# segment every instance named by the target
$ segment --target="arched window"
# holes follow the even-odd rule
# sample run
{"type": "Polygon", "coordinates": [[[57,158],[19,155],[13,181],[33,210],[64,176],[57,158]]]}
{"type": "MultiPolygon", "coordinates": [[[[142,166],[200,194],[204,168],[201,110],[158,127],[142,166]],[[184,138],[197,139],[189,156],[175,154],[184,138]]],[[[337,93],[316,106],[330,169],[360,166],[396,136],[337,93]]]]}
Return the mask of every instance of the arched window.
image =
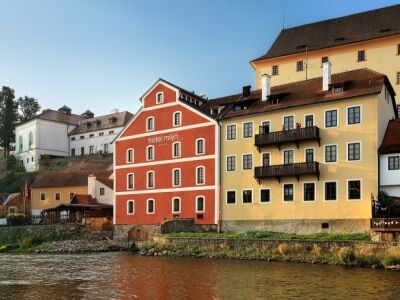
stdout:
{"type": "Polygon", "coordinates": [[[196,140],[196,155],[201,155],[205,154],[205,140],[202,138],[200,138],[196,140]]]}
{"type": "Polygon", "coordinates": [[[148,171],[147,174],[147,188],[154,188],[155,186],[155,172],[153,171],[148,171]]]}
{"type": "Polygon", "coordinates": [[[146,130],[149,131],[153,131],[154,129],[154,117],[148,117],[146,120],[146,130]]]}
{"type": "Polygon", "coordinates": [[[180,213],[181,211],[181,199],[178,197],[176,197],[172,199],[172,212],[175,213],[180,213]]]}
{"type": "Polygon", "coordinates": [[[154,214],[155,212],[155,200],[153,199],[148,199],[147,202],[147,207],[146,205],[147,210],[147,214],[154,214]]]}
{"type": "Polygon", "coordinates": [[[31,149],[33,145],[33,134],[31,131],[29,134],[29,149],[31,149]]]}
{"type": "Polygon", "coordinates": [[[135,204],[134,200],[128,200],[127,203],[127,214],[129,215],[133,215],[135,212],[135,204]]]}
{"type": "Polygon", "coordinates": [[[172,173],[173,177],[173,186],[180,186],[181,184],[181,169],[173,169],[173,175],[172,173]]]}
{"type": "Polygon", "coordinates": [[[164,92],[160,92],[156,94],[156,103],[159,104],[164,102],[163,93],[164,92]]]}
{"type": "Polygon", "coordinates": [[[200,166],[196,168],[196,183],[197,185],[201,185],[205,183],[205,167],[201,166],[200,166]]]}
{"type": "Polygon", "coordinates": [[[149,160],[147,161],[154,160],[154,146],[148,146],[146,150],[146,159],[149,160]]]}
{"type": "Polygon", "coordinates": [[[173,117],[173,126],[181,126],[182,124],[182,115],[180,111],[176,112],[174,112],[173,117]]]}
{"type": "Polygon", "coordinates": [[[22,136],[19,136],[19,152],[21,153],[23,150],[23,140],[22,136]]]}
{"type": "Polygon", "coordinates": [[[174,144],[173,142],[172,149],[173,147],[172,151],[173,151],[172,155],[175,159],[176,158],[181,156],[181,143],[179,142],[175,142],[174,144]]]}
{"type": "Polygon", "coordinates": [[[129,190],[133,190],[134,188],[134,174],[130,173],[131,174],[127,174],[127,189],[129,190]]]}
{"type": "Polygon", "coordinates": [[[196,199],[196,212],[204,212],[205,210],[205,197],[203,196],[197,196],[196,199]]]}
{"type": "Polygon", "coordinates": [[[126,162],[129,163],[133,163],[134,161],[134,149],[128,149],[126,155],[126,162]]]}

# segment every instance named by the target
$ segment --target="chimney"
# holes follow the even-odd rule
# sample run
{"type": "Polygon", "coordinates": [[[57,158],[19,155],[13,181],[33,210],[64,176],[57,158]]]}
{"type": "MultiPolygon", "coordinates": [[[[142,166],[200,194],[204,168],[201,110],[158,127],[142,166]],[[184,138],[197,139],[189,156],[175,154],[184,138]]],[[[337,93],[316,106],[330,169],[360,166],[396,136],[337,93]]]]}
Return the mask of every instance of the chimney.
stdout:
{"type": "Polygon", "coordinates": [[[323,84],[322,89],[323,91],[327,91],[329,90],[329,86],[331,83],[331,64],[330,62],[327,62],[323,63],[322,86],[323,84]]]}
{"type": "Polygon", "coordinates": [[[271,94],[271,78],[268,74],[265,74],[261,75],[261,80],[262,96],[261,100],[264,101],[266,101],[268,96],[272,95],[271,94]]]}
{"type": "Polygon", "coordinates": [[[249,97],[250,95],[251,85],[247,85],[249,86],[243,86],[243,94],[242,92],[243,97],[249,97]]]}

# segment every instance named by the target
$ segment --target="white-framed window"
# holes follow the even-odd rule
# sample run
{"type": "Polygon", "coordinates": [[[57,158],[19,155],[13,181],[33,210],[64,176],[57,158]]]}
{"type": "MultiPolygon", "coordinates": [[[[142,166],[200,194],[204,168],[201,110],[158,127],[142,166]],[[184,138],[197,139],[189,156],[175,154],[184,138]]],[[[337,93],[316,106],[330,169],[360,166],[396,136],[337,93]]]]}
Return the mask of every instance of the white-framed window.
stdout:
{"type": "Polygon", "coordinates": [[[40,195],[40,200],[42,201],[46,200],[46,194],[43,192],[41,192],[40,195]]]}
{"type": "Polygon", "coordinates": [[[127,213],[128,215],[132,215],[135,214],[135,201],[133,200],[128,200],[127,203],[127,213]]]}
{"type": "Polygon", "coordinates": [[[271,201],[271,189],[269,188],[263,188],[261,189],[260,190],[260,203],[270,203],[271,201]]]}
{"type": "Polygon", "coordinates": [[[226,193],[226,203],[227,205],[236,204],[236,190],[227,190],[226,193]]]}
{"type": "Polygon", "coordinates": [[[347,160],[350,161],[357,161],[361,160],[361,143],[359,142],[348,142],[347,145],[347,160]]]}
{"type": "Polygon", "coordinates": [[[361,200],[362,190],[361,180],[359,179],[349,179],[351,180],[347,180],[347,190],[348,200],[361,200]]]}
{"type": "Polygon", "coordinates": [[[253,193],[252,189],[243,189],[242,192],[242,204],[251,204],[252,202],[252,191],[253,193]]]}
{"type": "Polygon", "coordinates": [[[362,119],[362,110],[360,105],[356,106],[347,107],[347,125],[349,125],[360,124],[362,119]]]}
{"type": "Polygon", "coordinates": [[[286,202],[293,202],[294,200],[294,184],[292,183],[288,183],[283,185],[283,201],[286,202]]]}
{"type": "Polygon", "coordinates": [[[148,171],[147,174],[147,188],[149,188],[150,189],[155,187],[155,172],[153,171],[148,171]]]}
{"type": "Polygon", "coordinates": [[[182,113],[179,111],[173,113],[173,126],[181,126],[182,124],[182,113]]]}
{"type": "Polygon", "coordinates": [[[177,168],[175,169],[173,169],[172,174],[172,185],[175,186],[180,186],[181,184],[181,169],[177,168]]]}
{"type": "Polygon", "coordinates": [[[105,194],[105,188],[101,187],[100,189],[99,187],[99,194],[100,196],[104,196],[105,194]]]}
{"type": "Polygon", "coordinates": [[[327,201],[333,201],[337,200],[338,190],[338,185],[337,181],[325,181],[324,184],[324,200],[327,201]]]}
{"type": "Polygon", "coordinates": [[[154,117],[148,117],[146,120],[146,131],[153,131],[154,129],[154,125],[155,121],[154,117]]]}
{"type": "Polygon", "coordinates": [[[153,199],[148,199],[146,205],[146,210],[147,214],[154,214],[155,212],[155,200],[153,199]]]}
{"type": "Polygon", "coordinates": [[[316,199],[316,183],[314,182],[304,182],[303,185],[303,201],[307,202],[310,201],[315,201],[316,199]]]}
{"type": "Polygon", "coordinates": [[[245,170],[251,170],[252,168],[253,163],[252,154],[243,154],[242,157],[242,164],[243,162],[242,169],[245,170]]]}
{"type": "Polygon", "coordinates": [[[163,92],[158,92],[156,95],[156,104],[160,104],[164,102],[164,96],[163,92]]]}
{"type": "Polygon", "coordinates": [[[324,125],[325,123],[325,128],[337,127],[338,125],[338,111],[337,109],[334,109],[330,110],[326,110],[324,116],[325,114],[325,120],[324,125]]]}
{"type": "Polygon", "coordinates": [[[400,168],[400,156],[396,155],[398,156],[389,156],[388,159],[388,170],[399,170],[400,168]]]}
{"type": "Polygon", "coordinates": [[[205,212],[205,197],[203,196],[197,196],[196,199],[196,211],[197,213],[201,213],[205,212]]]}
{"type": "Polygon", "coordinates": [[[228,172],[235,171],[236,169],[236,156],[232,155],[233,156],[227,156],[226,159],[226,169],[228,172]]]}
{"type": "Polygon", "coordinates": [[[324,155],[325,163],[333,163],[338,161],[338,146],[337,144],[333,144],[331,145],[325,145],[324,148],[324,155]]]}
{"type": "Polygon", "coordinates": [[[181,157],[181,143],[179,142],[174,142],[172,145],[172,155],[174,158],[181,157]]]}
{"type": "Polygon", "coordinates": [[[196,183],[197,185],[201,185],[205,184],[205,168],[204,166],[200,166],[196,168],[196,183]]]}
{"type": "Polygon", "coordinates": [[[196,140],[196,155],[201,155],[205,154],[205,140],[204,138],[200,138],[196,140]]]}
{"type": "Polygon", "coordinates": [[[149,161],[155,160],[154,159],[154,146],[150,145],[151,146],[147,146],[146,151],[146,160],[149,161]]]}
{"type": "Polygon", "coordinates": [[[236,124],[229,124],[231,125],[227,125],[227,134],[226,139],[229,140],[235,140],[236,138],[236,124]]]}
{"type": "Polygon", "coordinates": [[[129,163],[133,163],[134,161],[134,149],[130,148],[131,149],[127,149],[126,156],[126,162],[129,163]]]}
{"type": "Polygon", "coordinates": [[[294,128],[294,116],[292,115],[288,116],[284,116],[283,119],[283,129],[284,131],[289,130],[295,129],[294,128]]]}
{"type": "Polygon", "coordinates": [[[294,162],[294,150],[284,150],[283,153],[283,164],[293,164],[294,162]]]}
{"type": "Polygon", "coordinates": [[[243,123],[243,138],[249,138],[253,136],[253,122],[247,122],[243,123]]]}
{"type": "Polygon", "coordinates": [[[133,190],[134,188],[134,175],[133,173],[129,173],[128,175],[127,173],[127,189],[129,190],[133,190]]]}
{"type": "Polygon", "coordinates": [[[70,192],[69,195],[69,199],[72,200],[74,198],[75,194],[76,193],[70,192]]]}
{"type": "Polygon", "coordinates": [[[57,201],[61,200],[61,193],[60,192],[56,192],[55,195],[55,200],[57,201]]]}
{"type": "Polygon", "coordinates": [[[178,197],[174,197],[172,200],[172,213],[180,213],[181,211],[181,198],[178,197]]]}

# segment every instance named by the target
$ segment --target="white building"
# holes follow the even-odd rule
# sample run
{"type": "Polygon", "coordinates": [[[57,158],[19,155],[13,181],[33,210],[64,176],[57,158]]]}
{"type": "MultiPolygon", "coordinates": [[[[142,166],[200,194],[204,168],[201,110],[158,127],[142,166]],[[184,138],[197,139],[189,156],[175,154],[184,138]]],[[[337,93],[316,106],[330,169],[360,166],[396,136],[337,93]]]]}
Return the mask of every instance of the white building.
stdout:
{"type": "Polygon", "coordinates": [[[69,134],[70,144],[70,155],[72,156],[96,154],[107,153],[113,153],[113,146],[112,142],[132,117],[133,115],[127,111],[121,112],[116,112],[106,115],[95,117],[93,115],[89,110],[84,114],[91,117],[90,118],[80,122],[78,126],[73,129],[69,134]]]}
{"type": "Polygon", "coordinates": [[[68,156],[69,144],[68,133],[74,129],[80,121],[85,120],[88,116],[72,114],[68,107],[64,106],[57,111],[47,109],[31,120],[16,126],[16,147],[15,151],[18,158],[21,160],[27,171],[33,171],[38,170],[40,159],[48,159],[68,156]]]}
{"type": "Polygon", "coordinates": [[[88,192],[92,197],[96,199],[98,203],[105,204],[113,205],[114,192],[113,189],[113,176],[112,171],[107,171],[101,172],[97,171],[95,174],[89,175],[88,180],[88,192]]]}
{"type": "Polygon", "coordinates": [[[379,149],[380,158],[379,165],[380,174],[379,178],[380,182],[380,191],[386,192],[389,196],[393,196],[400,197],[400,119],[390,120],[386,130],[383,142],[379,149]]]}

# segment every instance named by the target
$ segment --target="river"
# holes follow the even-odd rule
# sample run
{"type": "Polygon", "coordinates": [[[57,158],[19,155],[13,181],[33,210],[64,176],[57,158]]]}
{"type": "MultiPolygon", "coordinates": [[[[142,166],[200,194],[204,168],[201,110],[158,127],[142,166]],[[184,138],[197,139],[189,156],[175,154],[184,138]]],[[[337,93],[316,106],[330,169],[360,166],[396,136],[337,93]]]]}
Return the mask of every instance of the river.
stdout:
{"type": "Polygon", "coordinates": [[[399,299],[400,291],[400,272],[324,265],[295,264],[258,261],[197,259],[191,258],[143,257],[130,253],[104,253],[100,254],[61,255],[0,254],[0,299],[7,299],[213,299],[288,299],[292,298],[305,299],[399,299]]]}

